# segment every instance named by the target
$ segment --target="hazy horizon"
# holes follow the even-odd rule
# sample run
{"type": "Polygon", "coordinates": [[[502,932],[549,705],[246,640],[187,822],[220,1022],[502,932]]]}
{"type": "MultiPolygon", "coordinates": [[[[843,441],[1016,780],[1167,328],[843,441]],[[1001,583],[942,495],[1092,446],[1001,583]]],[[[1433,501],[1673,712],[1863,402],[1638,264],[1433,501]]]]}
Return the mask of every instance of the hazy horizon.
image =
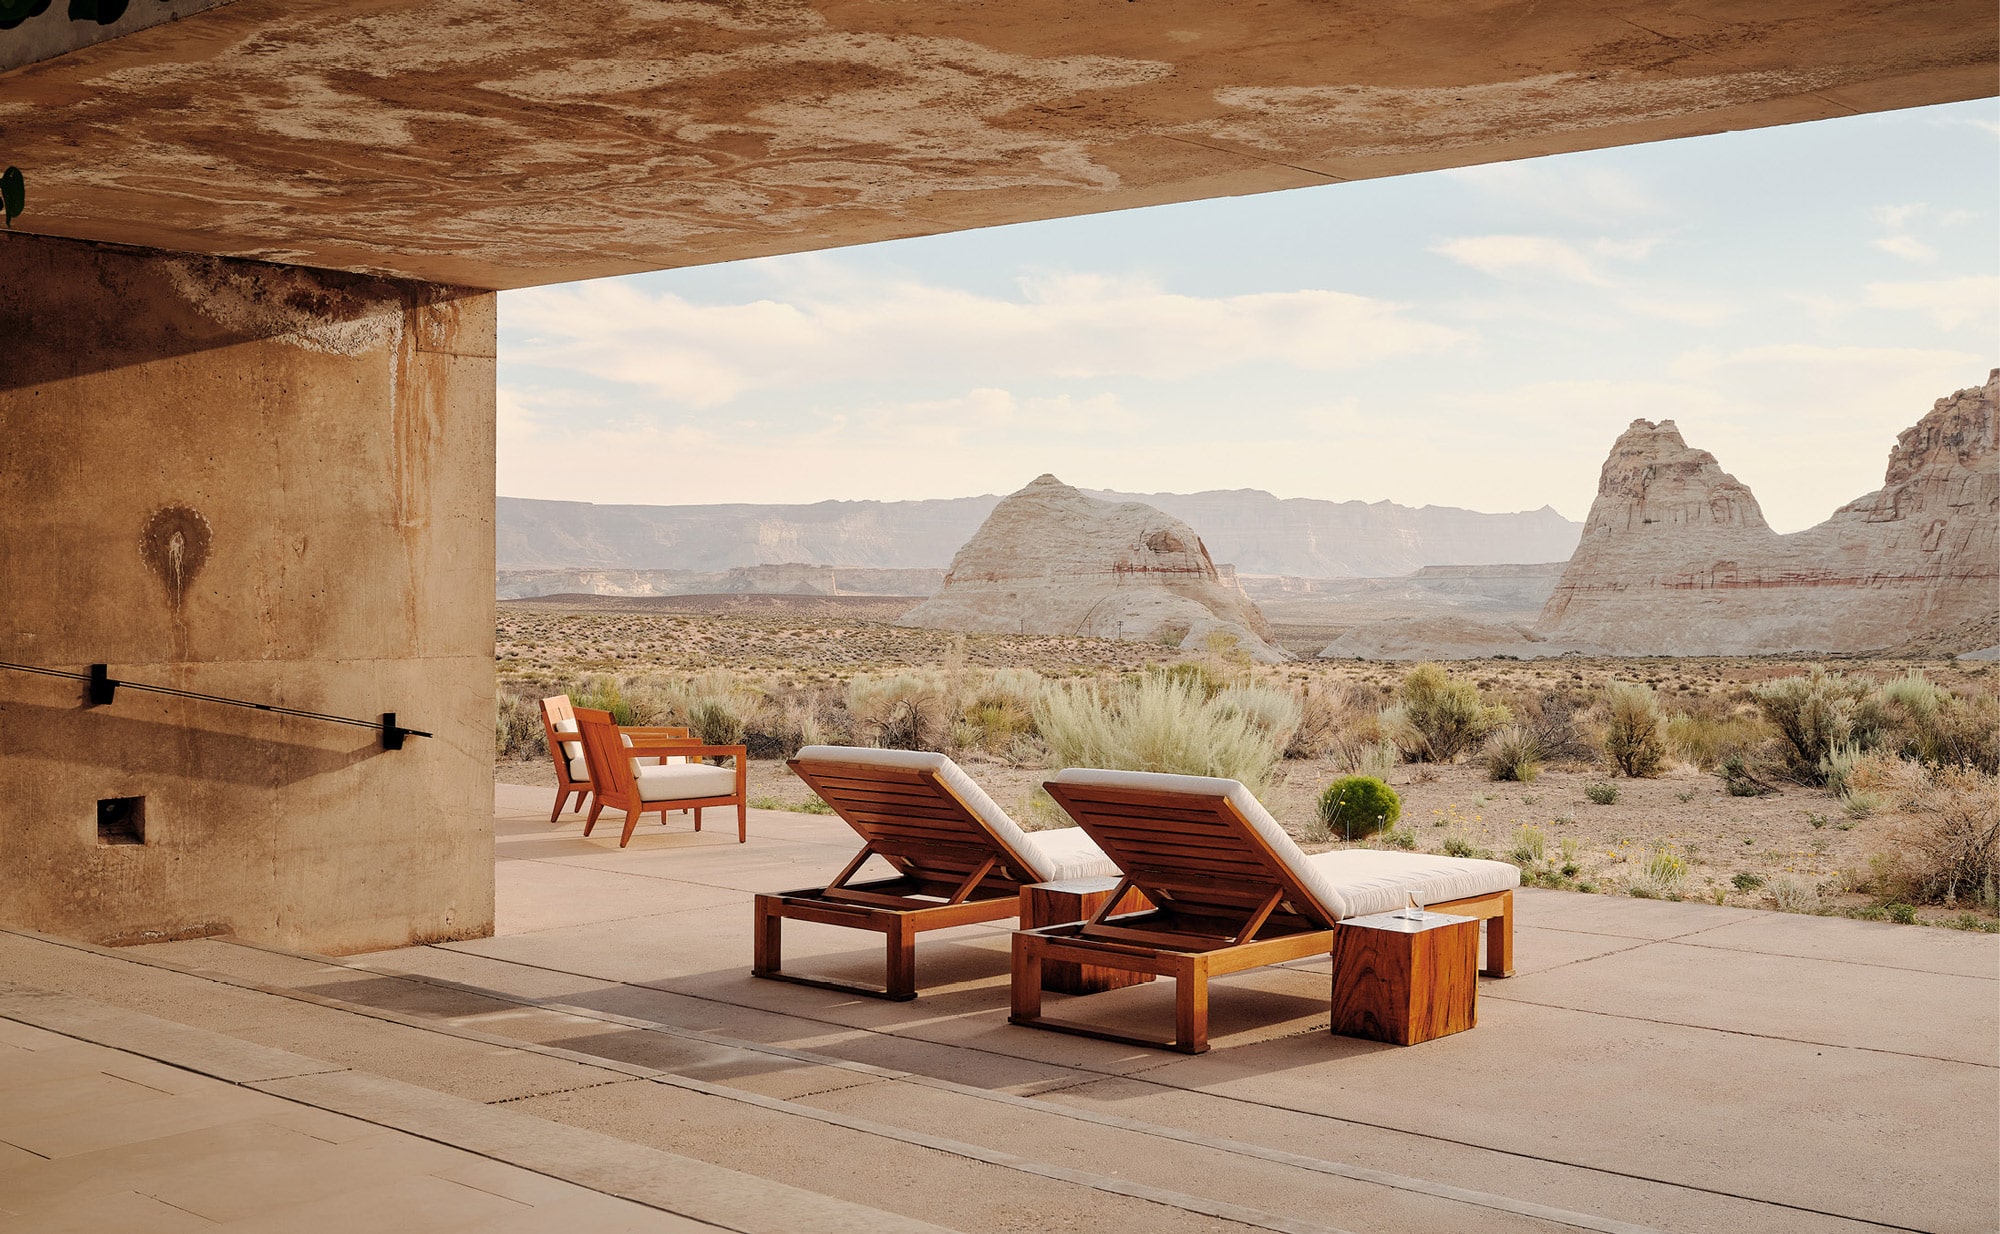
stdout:
{"type": "Polygon", "coordinates": [[[1667,420],[1754,492],[1775,530],[1799,531],[1879,486],[1894,437],[1955,390],[1982,384],[2000,356],[2000,102],[1985,100],[1439,172],[1110,213],[501,294],[499,486],[504,495],[611,505],[778,504],[1005,495],[1046,471],[1084,489],[1143,494],[1259,489],[1279,497],[1585,516],[1608,448],[1632,419],[1667,420]]]}

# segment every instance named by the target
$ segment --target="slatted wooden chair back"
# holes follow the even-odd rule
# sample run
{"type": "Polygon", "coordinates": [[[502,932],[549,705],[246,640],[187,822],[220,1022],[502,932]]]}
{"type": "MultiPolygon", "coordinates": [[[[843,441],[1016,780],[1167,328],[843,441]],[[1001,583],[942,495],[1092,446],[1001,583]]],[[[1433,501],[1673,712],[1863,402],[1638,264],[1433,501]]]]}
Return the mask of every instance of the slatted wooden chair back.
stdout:
{"type": "Polygon", "coordinates": [[[599,803],[624,810],[626,802],[637,804],[637,796],[630,759],[620,737],[620,731],[608,711],[576,707],[575,713],[584,747],[585,757],[599,803]]]}
{"type": "Polygon", "coordinates": [[[993,832],[934,769],[899,767],[821,759],[793,759],[787,763],[865,842],[864,852],[832,886],[838,886],[869,853],[881,857],[900,873],[936,890],[960,888],[984,866],[988,870],[976,884],[982,895],[1012,894],[1022,885],[1041,881],[1034,865],[993,832]]]}
{"type": "Polygon", "coordinates": [[[1050,781],[1043,786],[1112,860],[1131,883],[1168,917],[1198,932],[1245,939],[1259,934],[1329,928],[1338,918],[1302,885],[1287,863],[1226,796],[1050,781]]]}
{"type": "Polygon", "coordinates": [[[549,749],[561,781],[571,781],[569,761],[572,752],[564,745],[581,745],[578,734],[562,732],[557,726],[564,722],[574,723],[576,719],[575,710],[568,695],[562,694],[540,700],[540,707],[549,749]]]}

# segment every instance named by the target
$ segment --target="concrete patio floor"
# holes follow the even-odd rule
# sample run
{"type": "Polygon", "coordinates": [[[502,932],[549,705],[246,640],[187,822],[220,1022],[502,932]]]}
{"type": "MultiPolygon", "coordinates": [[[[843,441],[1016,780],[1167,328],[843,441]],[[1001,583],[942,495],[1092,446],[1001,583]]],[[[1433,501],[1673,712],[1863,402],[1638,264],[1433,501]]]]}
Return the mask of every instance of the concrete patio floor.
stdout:
{"type": "MultiPolygon", "coordinates": [[[[0,931],[0,1233],[67,1230],[782,1230],[1540,1231],[1994,1231],[2000,1222],[2000,938],[1691,904],[1521,891],[1514,979],[1480,981],[1477,1029],[1405,1050],[1329,1035],[1327,962],[1302,962],[1219,980],[1212,991],[1214,1050],[1197,1058],[1007,1025],[1007,925],[977,926],[922,937],[916,1002],[890,1003],[749,977],[751,893],[823,883],[856,846],[834,818],[753,810],[746,846],[717,818],[703,834],[647,821],[625,851],[572,816],[548,825],[549,791],[504,785],[496,789],[498,928],[495,938],[331,960],[216,939],[111,950],[0,931]]],[[[788,923],[786,967],[862,980],[880,975],[874,936],[788,923]]],[[[1164,981],[1080,1000],[1051,999],[1051,1012],[1154,1030],[1171,1019],[1171,986],[1164,981]]]]}

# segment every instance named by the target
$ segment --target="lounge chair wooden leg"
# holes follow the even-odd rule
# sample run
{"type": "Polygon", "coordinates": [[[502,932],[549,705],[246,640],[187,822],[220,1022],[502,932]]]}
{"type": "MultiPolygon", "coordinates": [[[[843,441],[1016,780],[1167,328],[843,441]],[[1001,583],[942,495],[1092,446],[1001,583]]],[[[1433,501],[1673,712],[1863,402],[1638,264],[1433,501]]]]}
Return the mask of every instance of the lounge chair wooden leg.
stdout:
{"type": "Polygon", "coordinates": [[[627,810],[625,816],[625,821],[619,845],[622,849],[627,846],[642,812],[638,810],[627,810]]]}
{"type": "Polygon", "coordinates": [[[1503,978],[1514,976],[1512,953],[1513,933],[1513,892],[1509,890],[1503,894],[1501,913],[1486,920],[1486,965],[1482,972],[1487,976],[1503,978]]]}
{"type": "Polygon", "coordinates": [[[1202,1053],[1208,1051],[1208,977],[1206,956],[1194,956],[1176,974],[1176,1049],[1189,1053],[1202,1053]]]}
{"type": "Polygon", "coordinates": [[[569,790],[560,790],[551,813],[551,823],[553,824],[557,822],[572,794],[569,790]]]}
{"type": "Polygon", "coordinates": [[[778,904],[778,898],[760,894],[755,897],[755,910],[753,944],[753,975],[775,975],[782,970],[782,933],[783,915],[775,910],[778,904]]]}
{"type": "Polygon", "coordinates": [[[603,801],[599,799],[594,799],[587,816],[584,835],[589,835],[603,808],[603,801]]]}
{"type": "Polygon", "coordinates": [[[914,999],[916,992],[915,969],[915,932],[908,928],[910,923],[900,918],[889,920],[886,935],[887,967],[885,985],[886,997],[898,1000],[914,999]]]}
{"type": "MultiPolygon", "coordinates": [[[[701,807],[696,807],[692,809],[693,819],[693,831],[700,832],[702,828],[701,807]]],[[[662,821],[665,821],[663,813],[662,821]]]]}
{"type": "Polygon", "coordinates": [[[1043,996],[1042,973],[1042,956],[1030,941],[1017,934],[1013,940],[1012,954],[1010,1019],[1016,1023],[1028,1023],[1041,1016],[1043,996]]]}
{"type": "Polygon", "coordinates": [[[740,802],[737,806],[739,839],[739,843],[747,843],[747,803],[740,802]]]}

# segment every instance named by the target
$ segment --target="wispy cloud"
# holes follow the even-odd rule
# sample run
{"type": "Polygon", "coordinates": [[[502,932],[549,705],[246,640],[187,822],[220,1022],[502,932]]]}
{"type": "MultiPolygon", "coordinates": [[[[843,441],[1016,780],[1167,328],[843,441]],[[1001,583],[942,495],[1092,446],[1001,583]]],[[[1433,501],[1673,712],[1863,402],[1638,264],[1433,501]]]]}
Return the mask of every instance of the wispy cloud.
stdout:
{"type": "Polygon", "coordinates": [[[1021,281],[1019,297],[1006,298],[915,281],[861,286],[837,273],[816,286],[794,287],[785,299],[710,305],[609,281],[517,293],[508,303],[509,329],[522,335],[513,355],[525,363],[640,387],[664,402],[702,407],[724,404],[751,390],[809,386],[851,380],[939,377],[980,385],[1031,378],[1177,378],[1249,364],[1284,365],[1310,371],[1349,369],[1450,347],[1462,336],[1395,303],[1323,289],[1208,297],[1176,294],[1153,283],[1094,275],[1050,275],[1021,281]]]}
{"type": "Polygon", "coordinates": [[[1431,245],[1431,251],[1492,276],[1504,278],[1522,278],[1549,277],[1596,286],[1609,286],[1585,255],[1567,241],[1547,236],[1516,235],[1459,236],[1431,245]]]}
{"type": "Polygon", "coordinates": [[[1925,313],[1943,329],[1954,330],[1967,323],[1983,319],[1988,330],[2000,329],[2000,276],[1980,275],[1935,280],[1870,283],[1866,290],[1867,303],[1874,307],[1925,313]]]}

